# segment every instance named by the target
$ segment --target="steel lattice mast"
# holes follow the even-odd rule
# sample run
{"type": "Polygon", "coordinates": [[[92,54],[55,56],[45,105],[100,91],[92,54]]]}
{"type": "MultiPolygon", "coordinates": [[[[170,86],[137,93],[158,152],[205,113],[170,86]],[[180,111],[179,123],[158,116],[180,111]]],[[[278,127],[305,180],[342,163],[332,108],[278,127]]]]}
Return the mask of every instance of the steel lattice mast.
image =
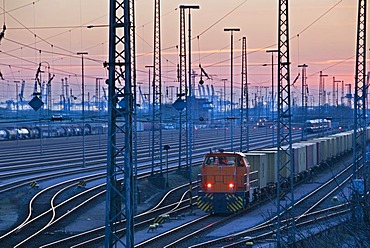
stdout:
{"type": "Polygon", "coordinates": [[[297,66],[302,68],[302,74],[301,72],[302,78],[301,76],[302,86],[301,90],[302,92],[301,101],[302,101],[301,105],[302,109],[302,114],[303,118],[302,119],[302,123],[301,140],[305,140],[306,138],[306,134],[304,130],[305,121],[307,118],[307,113],[308,95],[308,86],[306,82],[307,80],[306,72],[306,68],[309,66],[305,64],[302,64],[297,66]]]}
{"type": "Polygon", "coordinates": [[[354,125],[353,160],[354,167],[353,170],[353,179],[361,178],[361,175],[358,174],[357,170],[360,166],[365,164],[366,144],[366,131],[365,133],[366,125],[366,94],[367,90],[366,79],[366,14],[367,0],[359,0],[358,11],[357,33],[356,56],[355,88],[354,101],[354,125]]]}
{"type": "MultiPolygon", "coordinates": [[[[178,102],[184,104],[188,92],[187,83],[187,78],[186,55],[186,40],[185,17],[185,8],[180,8],[180,31],[179,58],[180,62],[179,63],[178,73],[179,85],[179,89],[178,102]]],[[[188,164],[188,150],[186,145],[184,150],[182,149],[184,144],[187,144],[187,128],[186,130],[187,122],[187,117],[186,115],[187,111],[183,111],[183,109],[180,104],[179,111],[179,169],[182,169],[183,166],[182,163],[185,157],[186,161],[186,167],[188,164]],[[186,154],[184,157],[184,153],[186,154]]]]}
{"type": "Polygon", "coordinates": [[[295,244],[295,232],[294,209],[294,201],[293,160],[291,159],[292,153],[291,119],[290,79],[289,35],[288,2],[288,0],[279,0],[278,43],[278,114],[278,133],[277,140],[278,144],[277,179],[277,238],[278,246],[290,246],[295,244]],[[283,214],[285,217],[285,222],[283,226],[281,218],[283,214]],[[282,237],[282,227],[286,232],[284,230],[284,237],[282,237]]]}
{"type": "Polygon", "coordinates": [[[153,63],[154,67],[153,72],[153,91],[152,114],[152,175],[154,172],[155,163],[158,162],[160,167],[160,172],[162,175],[162,164],[163,160],[162,147],[162,95],[161,88],[162,90],[161,77],[161,53],[160,20],[160,0],[155,0],[154,13],[154,59],[153,63]]]}
{"type": "Polygon", "coordinates": [[[187,139],[186,146],[187,150],[186,154],[188,171],[189,177],[189,199],[190,211],[192,211],[192,160],[193,138],[193,113],[192,115],[193,109],[192,104],[194,98],[193,89],[193,83],[195,79],[195,74],[192,79],[191,56],[192,51],[191,46],[191,9],[199,9],[199,5],[180,5],[180,9],[188,9],[188,57],[187,55],[188,61],[188,88],[189,90],[186,96],[186,115],[187,123],[186,127],[187,135],[187,139]]]}
{"type": "Polygon", "coordinates": [[[242,80],[241,85],[242,83],[241,98],[241,121],[240,142],[240,151],[242,152],[244,148],[244,143],[246,146],[246,151],[250,150],[249,149],[249,129],[248,125],[249,121],[249,104],[248,85],[248,81],[247,60],[247,41],[246,37],[242,37],[242,80]],[[246,145],[243,141],[243,139],[246,139],[246,145]]]}
{"type": "Polygon", "coordinates": [[[356,63],[355,82],[354,105],[354,127],[353,150],[353,169],[352,186],[354,190],[352,196],[352,209],[354,212],[355,222],[362,222],[364,217],[364,212],[361,206],[367,206],[367,199],[365,198],[367,195],[367,183],[368,170],[365,158],[366,154],[366,97],[367,93],[366,72],[366,20],[367,0],[359,0],[358,3],[357,37],[356,48],[356,63]],[[365,204],[361,201],[366,200],[365,204]],[[364,167],[361,171],[360,167],[364,167]],[[365,172],[363,174],[359,171],[365,172]],[[364,187],[362,191],[362,186],[364,187]]]}
{"type": "MultiPolygon", "coordinates": [[[[133,93],[133,103],[137,103],[137,93],[136,88],[137,90],[136,77],[136,37],[135,32],[136,28],[135,23],[135,4],[134,6],[135,1],[132,1],[130,5],[131,27],[131,34],[130,32],[131,40],[130,38],[131,45],[130,50],[131,48],[131,84],[133,87],[132,91],[133,93]]],[[[132,135],[132,145],[133,149],[132,154],[132,160],[133,164],[132,168],[134,169],[133,173],[134,177],[133,185],[134,203],[133,201],[134,209],[134,215],[137,210],[138,191],[137,193],[137,123],[136,108],[137,104],[133,104],[133,114],[132,116],[133,120],[132,125],[133,123],[132,130],[133,130],[132,135]]]]}
{"type": "Polygon", "coordinates": [[[133,198],[133,152],[132,154],[133,132],[132,124],[133,120],[134,100],[133,96],[134,88],[132,71],[134,66],[131,61],[132,57],[132,32],[134,28],[133,23],[133,0],[110,0],[110,6],[109,29],[109,61],[107,65],[109,70],[108,93],[108,136],[107,159],[107,183],[106,206],[106,216],[105,247],[112,247],[119,244],[125,247],[134,247],[133,198]],[[126,218],[126,233],[118,232],[117,228],[114,224],[126,218]],[[124,116],[124,124],[117,119],[124,116]],[[124,142],[117,142],[117,138],[124,138],[124,142]],[[126,242],[122,239],[126,235],[126,242]]]}

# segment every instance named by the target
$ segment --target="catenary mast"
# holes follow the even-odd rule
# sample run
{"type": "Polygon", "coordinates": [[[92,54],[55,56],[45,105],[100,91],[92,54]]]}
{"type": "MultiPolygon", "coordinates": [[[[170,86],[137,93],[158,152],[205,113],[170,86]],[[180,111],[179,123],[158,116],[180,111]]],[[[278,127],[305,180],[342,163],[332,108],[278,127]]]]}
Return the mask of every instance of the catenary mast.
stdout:
{"type": "Polygon", "coordinates": [[[106,216],[105,241],[105,247],[113,247],[117,246],[130,247],[134,247],[133,193],[133,120],[135,100],[133,96],[135,91],[133,79],[134,64],[132,60],[132,52],[133,47],[132,40],[134,27],[133,20],[134,7],[133,0],[110,0],[109,27],[109,62],[104,64],[108,67],[109,72],[108,87],[108,126],[107,171],[106,216]],[[118,232],[118,227],[114,224],[124,219],[126,220],[126,233],[118,232]],[[118,138],[122,139],[124,136],[124,142],[119,142],[118,138]],[[124,122],[117,120],[123,116],[124,122]]]}
{"type": "Polygon", "coordinates": [[[277,240],[278,246],[289,247],[294,247],[295,243],[295,233],[294,208],[294,186],[292,150],[291,121],[290,67],[289,46],[289,23],[288,0],[279,0],[278,25],[278,127],[277,142],[278,146],[277,163],[277,233],[277,240]],[[282,221],[282,216],[285,216],[286,223],[282,221]],[[284,225],[284,234],[282,229],[284,225]]]}
{"type": "Polygon", "coordinates": [[[162,174],[162,164],[163,160],[162,147],[162,96],[161,87],[162,89],[161,77],[161,48],[160,25],[160,0],[155,0],[154,3],[155,4],[154,9],[154,51],[153,66],[154,64],[153,73],[153,78],[152,87],[153,91],[152,112],[152,174],[154,173],[155,163],[158,162],[160,167],[160,174],[162,174]]]}
{"type": "Polygon", "coordinates": [[[366,96],[367,92],[366,77],[366,20],[367,0],[359,0],[358,3],[357,32],[356,55],[355,87],[354,98],[354,118],[353,163],[353,177],[352,179],[354,192],[352,196],[353,207],[355,219],[358,221],[362,221],[362,215],[360,207],[361,195],[364,195],[364,190],[368,190],[366,186],[367,182],[366,182],[368,170],[365,159],[366,153],[366,96]],[[364,168],[361,171],[360,166],[364,168]],[[361,174],[360,171],[366,172],[361,174]]]}

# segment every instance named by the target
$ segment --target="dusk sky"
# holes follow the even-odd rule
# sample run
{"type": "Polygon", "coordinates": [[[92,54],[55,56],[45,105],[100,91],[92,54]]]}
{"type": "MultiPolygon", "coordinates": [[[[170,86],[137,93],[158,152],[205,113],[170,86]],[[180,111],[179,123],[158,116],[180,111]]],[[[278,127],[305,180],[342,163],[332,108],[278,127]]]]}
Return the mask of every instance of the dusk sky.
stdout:
{"type": "MultiPolygon", "coordinates": [[[[4,0],[0,2],[1,21],[7,25],[5,36],[0,45],[0,70],[5,80],[0,80],[0,102],[10,98],[15,99],[15,81],[26,80],[26,97],[31,95],[38,63],[42,62],[43,70],[50,64],[50,72],[55,75],[53,82],[53,98],[57,101],[61,91],[61,78],[67,78],[75,94],[81,94],[81,58],[76,52],[86,51],[85,61],[86,91],[94,95],[96,78],[107,78],[108,73],[102,64],[107,60],[108,42],[108,11],[109,1],[93,0],[4,0]],[[104,25],[100,27],[88,29],[86,25],[104,25]],[[4,8],[6,12],[4,19],[4,8]]],[[[271,65],[261,66],[271,63],[271,54],[266,53],[266,49],[275,49],[277,45],[277,20],[278,0],[231,0],[227,1],[215,0],[161,0],[161,7],[162,77],[163,86],[177,86],[176,77],[176,66],[178,62],[178,52],[176,48],[179,41],[179,13],[178,6],[182,4],[198,4],[201,9],[192,11],[192,47],[193,69],[199,74],[199,63],[214,80],[207,80],[206,84],[213,84],[218,91],[223,85],[221,79],[230,79],[230,33],[222,31],[226,27],[238,27],[242,30],[234,34],[234,73],[235,91],[239,92],[241,73],[241,38],[246,35],[248,42],[248,74],[251,92],[256,92],[256,86],[271,87],[271,65]]],[[[308,65],[307,72],[310,95],[317,98],[319,75],[320,70],[326,75],[325,84],[331,92],[333,78],[352,84],[355,72],[355,58],[357,11],[358,0],[290,0],[290,31],[291,79],[294,80],[300,70],[296,65],[304,63],[308,65]]],[[[136,0],[137,81],[142,84],[143,92],[148,92],[148,69],[144,66],[153,64],[153,1],[145,0],[136,0]]],[[[293,89],[295,96],[301,95],[300,78],[293,89]]]]}

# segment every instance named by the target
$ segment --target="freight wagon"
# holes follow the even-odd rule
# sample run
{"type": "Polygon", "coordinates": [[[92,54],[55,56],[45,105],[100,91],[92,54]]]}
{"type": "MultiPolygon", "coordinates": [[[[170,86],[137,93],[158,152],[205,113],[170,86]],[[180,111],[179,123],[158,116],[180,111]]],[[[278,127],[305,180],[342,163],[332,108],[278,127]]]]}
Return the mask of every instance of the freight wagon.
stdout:
{"type": "MultiPolygon", "coordinates": [[[[207,212],[214,213],[233,213],[241,210],[254,201],[267,197],[267,195],[274,196],[276,193],[278,172],[277,167],[277,148],[269,148],[250,151],[245,153],[237,152],[229,152],[219,151],[206,154],[201,166],[200,183],[200,189],[198,193],[197,203],[199,208],[207,212]]],[[[320,138],[292,144],[292,156],[281,152],[281,161],[288,162],[289,156],[293,163],[294,182],[298,182],[308,178],[314,173],[324,168],[327,163],[351,151],[352,147],[353,131],[335,134],[324,138],[320,138]]],[[[290,170],[284,167],[284,170],[280,170],[281,182],[282,187],[289,187],[290,170]]],[[[368,136],[369,138],[370,129],[367,129],[368,136]]]]}

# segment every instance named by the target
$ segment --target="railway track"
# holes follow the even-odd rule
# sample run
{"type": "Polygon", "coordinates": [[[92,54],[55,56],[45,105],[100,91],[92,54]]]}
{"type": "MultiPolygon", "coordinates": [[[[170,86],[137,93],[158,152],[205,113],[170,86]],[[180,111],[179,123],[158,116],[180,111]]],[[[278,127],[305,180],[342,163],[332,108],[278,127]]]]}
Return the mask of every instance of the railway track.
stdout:
{"type": "MultiPolygon", "coordinates": [[[[348,205],[344,204],[337,207],[329,208],[323,205],[325,201],[331,198],[344,188],[342,187],[351,179],[352,169],[351,171],[352,165],[348,165],[338,173],[338,175],[334,176],[318,187],[305,195],[295,203],[295,222],[299,225],[302,223],[312,224],[315,218],[325,218],[325,215],[329,214],[328,209],[332,210],[331,216],[336,214],[346,213],[348,209],[348,205]],[[321,213],[324,216],[320,216],[321,213]]],[[[276,232],[276,217],[273,213],[270,218],[258,225],[250,227],[245,230],[229,235],[197,244],[193,243],[191,246],[192,248],[201,247],[227,247],[228,244],[242,242],[245,246],[245,237],[254,237],[254,239],[274,239],[276,232]]],[[[204,237],[211,229],[214,230],[215,226],[210,227],[212,228],[207,227],[202,230],[204,237]]],[[[188,240],[192,239],[200,233],[199,229],[197,232],[189,236],[188,240]]],[[[282,222],[285,222],[284,218],[285,214],[283,212],[282,217],[282,222]]],[[[175,247],[185,247],[178,243],[175,247]]],[[[285,230],[285,226],[281,227],[285,230]]],[[[187,243],[186,247],[190,245],[187,243]]]]}
{"type": "MultiPolygon", "coordinates": [[[[98,173],[100,178],[104,178],[106,162],[104,158],[106,156],[104,152],[99,151],[104,144],[95,145],[100,138],[95,136],[88,136],[86,140],[86,168],[80,168],[81,160],[81,137],[76,137],[49,139],[44,142],[43,154],[41,157],[36,144],[41,144],[35,140],[25,140],[19,141],[17,146],[15,141],[0,153],[5,157],[15,157],[21,150],[25,151],[24,156],[20,156],[13,164],[1,166],[2,170],[2,183],[0,186],[0,193],[6,193],[10,194],[16,190],[24,189],[32,181],[38,182],[45,181],[44,187],[51,186],[57,182],[56,178],[69,178],[67,177],[75,178],[75,184],[80,176],[89,173],[98,173]],[[45,160],[59,161],[61,157],[66,160],[58,166],[54,161],[52,166],[48,165],[45,160]],[[29,168],[37,165],[42,171],[37,172],[29,168]],[[21,149],[18,145],[25,141],[28,145],[21,149]],[[71,156],[66,159],[65,152],[71,152],[71,156]],[[61,140],[69,141],[67,145],[61,144],[61,140]],[[17,170],[17,172],[9,173],[7,172],[17,170]],[[43,159],[44,154],[47,159],[43,159]],[[22,165],[17,167],[17,163],[22,165]],[[80,159],[77,158],[80,153],[80,159]]],[[[201,161],[204,153],[208,150],[211,131],[203,135],[197,135],[196,145],[194,155],[194,163],[201,161]]],[[[263,132],[257,130],[256,135],[251,135],[251,145],[268,146],[269,144],[265,137],[259,137],[263,132]]],[[[173,147],[172,154],[175,159],[169,159],[169,166],[175,168],[178,162],[176,148],[177,142],[172,141],[173,147]]],[[[150,170],[149,158],[137,160],[143,172],[150,170]]],[[[148,150],[147,143],[143,142],[139,146],[138,154],[144,153],[148,150]]],[[[31,238],[32,234],[25,234],[24,243],[27,247],[31,238]]],[[[173,140],[173,132],[168,132],[168,141],[173,140]]],[[[21,229],[23,231],[29,228],[30,224],[24,224],[21,229]]],[[[80,202],[87,201],[87,194],[79,199],[80,202]]],[[[100,186],[100,191],[96,191],[95,194],[100,196],[104,191],[100,186]]],[[[87,204],[75,204],[84,210],[87,204]]],[[[39,232],[47,232],[47,225],[44,225],[45,228],[39,232]]],[[[39,191],[35,188],[31,193],[35,194],[39,191]]],[[[48,223],[54,225],[56,222],[49,220],[48,223]]],[[[54,214],[54,219],[59,219],[58,215],[54,214]]],[[[62,209],[62,205],[66,206],[69,204],[63,204],[57,208],[62,209]]],[[[62,179],[60,181],[61,185],[66,180],[62,179]]],[[[13,141],[8,141],[3,143],[9,144],[13,141]]],[[[100,201],[104,201],[104,197],[101,197],[100,201]]],[[[62,212],[59,216],[64,216],[62,212]]],[[[23,223],[28,223],[26,219],[23,223]]],[[[299,137],[298,132],[295,136],[299,137]]],[[[41,202],[39,206],[44,205],[41,202]]],[[[212,141],[216,142],[216,138],[212,141]]],[[[11,159],[5,161],[11,161],[11,159]]],[[[48,208],[53,209],[54,207],[48,208]]]]}
{"type": "MultiPolygon", "coordinates": [[[[134,218],[135,222],[135,229],[142,229],[147,228],[149,224],[153,223],[159,217],[163,215],[168,215],[173,218],[177,216],[181,216],[184,211],[188,211],[189,204],[189,200],[184,196],[187,194],[189,185],[185,184],[170,190],[171,191],[167,192],[157,204],[148,210],[136,215],[134,218]]],[[[105,227],[101,225],[101,227],[64,238],[60,239],[56,241],[42,244],[39,248],[64,247],[90,247],[94,245],[100,244],[104,242],[104,237],[105,227]]],[[[125,230],[125,220],[115,226],[117,236],[118,235],[122,235],[125,230]]]]}
{"type": "MultiPolygon", "coordinates": [[[[78,183],[80,180],[91,181],[101,178],[101,175],[93,175],[82,178],[75,178],[55,184],[39,191],[36,195],[31,198],[28,204],[28,213],[24,221],[11,230],[0,236],[1,243],[9,247],[20,247],[43,231],[53,223],[57,219],[64,214],[59,211],[63,205],[67,204],[70,206],[77,206],[84,198],[72,196],[76,196],[75,188],[78,187],[78,183]],[[57,198],[62,196],[67,199],[57,204],[57,198]]],[[[92,196],[101,191],[101,189],[93,188],[84,192],[84,197],[92,196]]]]}
{"type": "MultiPolygon", "coordinates": [[[[345,223],[345,217],[349,215],[350,210],[347,208],[343,208],[343,206],[337,206],[335,207],[331,207],[314,212],[306,216],[308,220],[301,220],[295,225],[296,231],[299,235],[297,241],[303,240],[313,234],[312,227],[316,227],[324,228],[322,227],[330,228],[340,223],[345,223]]],[[[221,247],[225,248],[240,247],[245,247],[247,241],[262,243],[271,243],[275,245],[274,237],[276,233],[268,229],[266,229],[262,226],[254,230],[252,230],[248,233],[249,235],[243,237],[236,241],[232,242],[230,241],[226,244],[221,244],[211,247],[221,247]]],[[[203,246],[202,244],[195,246],[191,246],[191,248],[198,247],[210,247],[207,245],[203,246]]],[[[287,236],[282,238],[288,243],[287,236]]]]}

